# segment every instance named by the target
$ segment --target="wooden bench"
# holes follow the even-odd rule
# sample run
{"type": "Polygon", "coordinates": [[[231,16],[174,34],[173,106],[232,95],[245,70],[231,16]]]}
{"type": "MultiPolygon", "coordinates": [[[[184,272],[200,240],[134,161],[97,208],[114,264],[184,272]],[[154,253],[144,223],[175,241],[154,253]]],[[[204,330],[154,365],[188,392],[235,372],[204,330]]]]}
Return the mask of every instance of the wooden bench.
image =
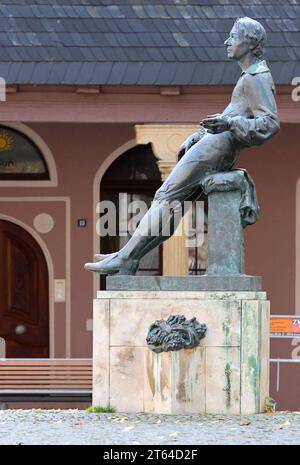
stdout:
{"type": "Polygon", "coordinates": [[[33,401],[78,402],[82,401],[87,402],[92,400],[92,359],[10,359],[0,359],[0,402],[33,401]]]}

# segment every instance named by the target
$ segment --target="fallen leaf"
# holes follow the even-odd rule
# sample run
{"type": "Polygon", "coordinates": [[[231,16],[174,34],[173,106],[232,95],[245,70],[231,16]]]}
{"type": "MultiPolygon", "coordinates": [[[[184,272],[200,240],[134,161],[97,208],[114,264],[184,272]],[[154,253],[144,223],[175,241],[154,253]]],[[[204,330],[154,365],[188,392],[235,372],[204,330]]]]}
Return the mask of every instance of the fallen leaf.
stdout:
{"type": "Polygon", "coordinates": [[[134,430],[134,426],[131,425],[131,426],[126,427],[121,431],[126,432],[130,432],[133,428],[134,430]]]}
{"type": "Polygon", "coordinates": [[[116,418],[115,418],[111,421],[116,422],[123,423],[129,420],[128,419],[127,417],[118,417],[116,418]]]}
{"type": "Polygon", "coordinates": [[[291,424],[289,420],[287,420],[287,421],[283,423],[280,425],[279,426],[280,430],[281,429],[285,427],[290,426],[290,424],[291,424]]]}

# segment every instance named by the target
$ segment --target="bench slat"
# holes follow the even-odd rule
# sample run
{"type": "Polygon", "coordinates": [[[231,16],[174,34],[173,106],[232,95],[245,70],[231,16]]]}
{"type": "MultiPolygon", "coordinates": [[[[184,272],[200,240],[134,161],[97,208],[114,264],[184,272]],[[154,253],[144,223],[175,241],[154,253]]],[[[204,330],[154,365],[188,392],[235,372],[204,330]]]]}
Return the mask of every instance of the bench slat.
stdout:
{"type": "Polygon", "coordinates": [[[91,395],[92,391],[92,360],[68,359],[0,359],[0,396],[22,394],[27,395],[31,394],[38,397],[39,394],[44,395],[67,395],[74,396],[76,392],[91,395]]]}

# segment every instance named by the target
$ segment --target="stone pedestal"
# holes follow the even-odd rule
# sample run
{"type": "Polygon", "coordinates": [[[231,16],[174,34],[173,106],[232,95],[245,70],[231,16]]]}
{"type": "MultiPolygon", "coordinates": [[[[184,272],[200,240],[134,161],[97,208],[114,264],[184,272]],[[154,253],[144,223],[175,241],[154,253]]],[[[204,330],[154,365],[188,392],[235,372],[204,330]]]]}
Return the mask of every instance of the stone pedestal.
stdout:
{"type": "Polygon", "coordinates": [[[209,413],[248,414],[262,412],[264,408],[264,400],[269,391],[269,303],[264,292],[256,291],[169,291],[165,290],[141,291],[111,290],[113,291],[99,291],[94,303],[94,340],[93,355],[94,359],[93,402],[95,406],[113,406],[120,412],[140,412],[173,414],[190,413],[209,413]],[[172,314],[182,314],[188,319],[194,316],[208,327],[206,335],[197,348],[157,354],[153,353],[147,346],[146,337],[150,324],[159,319],[166,319],[172,314]]]}
{"type": "Polygon", "coordinates": [[[206,274],[211,275],[221,276],[228,275],[239,275],[244,273],[244,235],[241,221],[240,206],[241,194],[238,190],[228,192],[213,192],[209,194],[208,222],[209,226],[208,235],[208,260],[206,274]]]}

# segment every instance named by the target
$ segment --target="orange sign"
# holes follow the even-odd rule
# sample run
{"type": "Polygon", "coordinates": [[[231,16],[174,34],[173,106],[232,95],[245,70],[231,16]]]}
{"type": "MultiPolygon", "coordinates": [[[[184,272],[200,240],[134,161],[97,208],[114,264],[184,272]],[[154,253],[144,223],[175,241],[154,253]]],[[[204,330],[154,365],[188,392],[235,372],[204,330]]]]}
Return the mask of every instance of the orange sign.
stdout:
{"type": "Polygon", "coordinates": [[[287,317],[283,316],[277,317],[276,316],[271,318],[270,323],[270,332],[274,334],[282,333],[287,334],[300,334],[300,317],[287,317]]]}

